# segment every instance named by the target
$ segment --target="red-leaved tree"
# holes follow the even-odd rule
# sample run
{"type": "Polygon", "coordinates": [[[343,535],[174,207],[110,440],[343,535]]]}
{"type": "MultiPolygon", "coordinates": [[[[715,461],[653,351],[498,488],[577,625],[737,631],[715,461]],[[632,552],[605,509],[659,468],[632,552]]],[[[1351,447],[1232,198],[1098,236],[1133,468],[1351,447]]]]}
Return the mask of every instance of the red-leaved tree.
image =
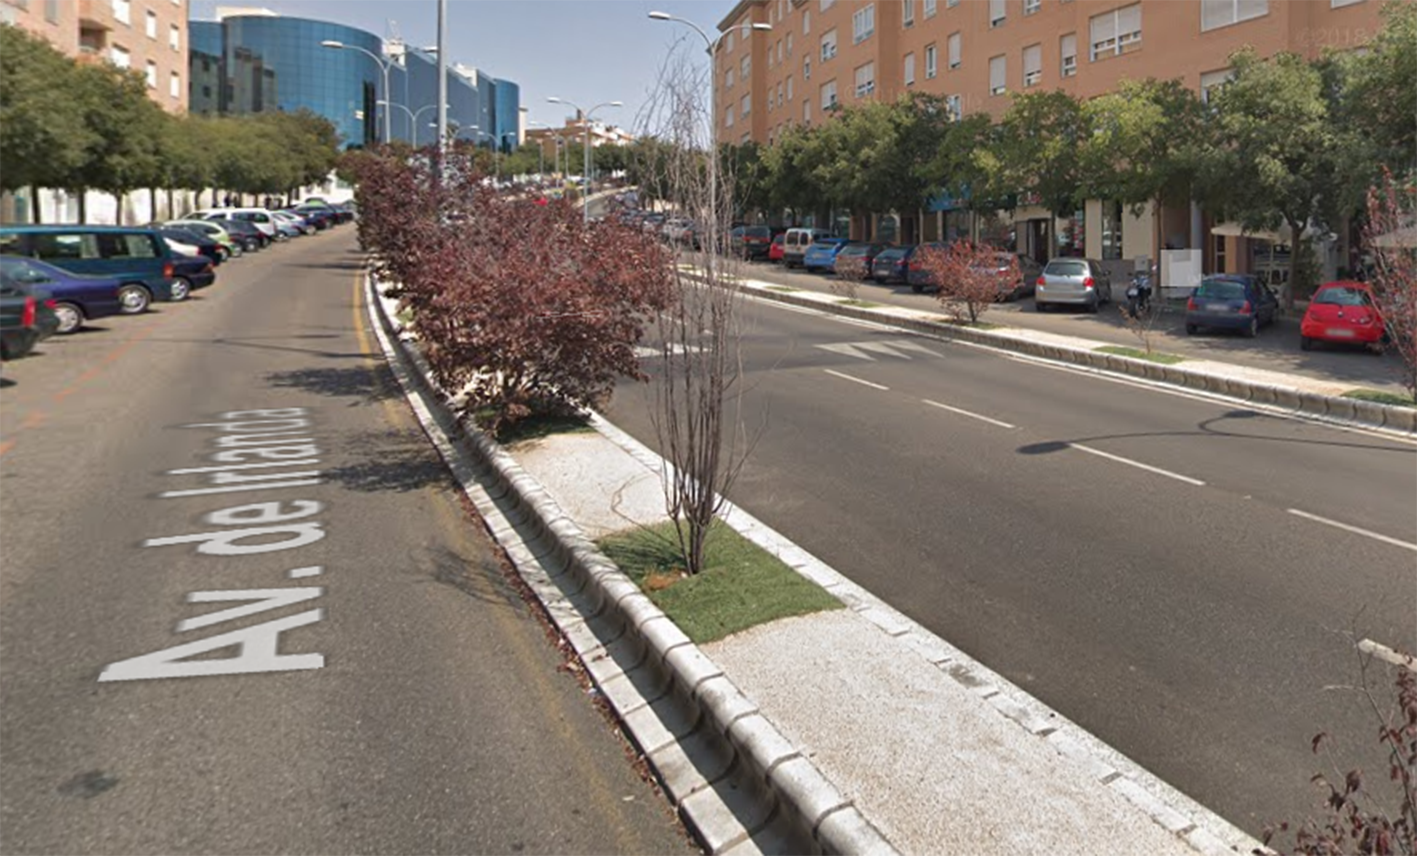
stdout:
{"type": "Polygon", "coordinates": [[[919,248],[913,261],[939,285],[938,298],[947,312],[958,322],[976,323],[988,308],[1011,293],[1019,285],[1021,273],[1015,256],[988,244],[959,240],[945,248],[925,244],[919,248]]]}
{"type": "Polygon", "coordinates": [[[1383,320],[1389,344],[1400,356],[1403,366],[1403,382],[1409,393],[1417,399],[1417,183],[1399,184],[1385,169],[1382,179],[1368,194],[1368,221],[1364,230],[1364,242],[1372,258],[1370,277],[1379,313],[1383,320]]]}

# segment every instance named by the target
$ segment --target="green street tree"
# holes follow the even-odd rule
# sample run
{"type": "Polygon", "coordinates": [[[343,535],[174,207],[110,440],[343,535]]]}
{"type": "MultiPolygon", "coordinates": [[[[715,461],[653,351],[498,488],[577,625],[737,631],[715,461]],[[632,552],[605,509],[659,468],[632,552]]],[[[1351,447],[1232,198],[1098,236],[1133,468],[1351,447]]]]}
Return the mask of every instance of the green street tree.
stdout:
{"type": "Polygon", "coordinates": [[[765,171],[767,209],[773,212],[791,211],[799,221],[804,215],[824,209],[828,203],[822,187],[810,175],[811,166],[809,156],[812,138],[817,129],[794,125],[783,131],[776,141],[762,153],[762,161],[765,171]]]}
{"type": "MultiPolygon", "coordinates": [[[[74,175],[87,160],[89,150],[99,143],[96,132],[87,124],[80,80],[74,63],[46,42],[10,25],[0,25],[0,165],[0,190],[13,192],[25,187],[74,187],[74,175]]],[[[32,192],[32,220],[39,222],[39,193],[32,192]]]]}
{"type": "Polygon", "coordinates": [[[1297,55],[1285,52],[1263,60],[1250,48],[1231,56],[1235,77],[1212,94],[1213,113],[1208,124],[1214,135],[1202,163],[1203,198],[1211,211],[1252,231],[1272,230],[1287,225],[1291,243],[1288,302],[1312,292],[1317,276],[1313,260],[1311,226],[1327,226],[1326,217],[1362,184],[1356,181],[1352,152],[1363,150],[1351,131],[1334,122],[1320,69],[1297,55]]]}
{"type": "Polygon", "coordinates": [[[989,196],[1000,199],[1012,194],[1031,195],[1054,216],[1048,220],[1050,246],[1056,245],[1055,218],[1071,216],[1083,202],[1085,191],[1082,145],[1091,135],[1090,118],[1079,101],[1065,92],[1056,90],[1019,95],[1015,98],[993,136],[992,145],[979,151],[975,163],[988,178],[989,196]]]}
{"type": "Polygon", "coordinates": [[[76,99],[83,114],[86,126],[94,135],[77,168],[69,173],[65,188],[80,194],[80,219],[85,222],[87,214],[83,193],[88,190],[107,192],[119,200],[118,217],[121,224],[123,216],[121,200],[130,191],[159,184],[162,168],[159,152],[160,135],[167,126],[165,113],[147,96],[147,85],[142,74],[105,65],[77,65],[74,70],[78,82],[76,99]]]}
{"type": "Polygon", "coordinates": [[[1346,78],[1340,117],[1358,132],[1361,137],[1375,144],[1377,161],[1399,175],[1409,172],[1417,176],[1417,5],[1409,2],[1389,2],[1383,9],[1384,26],[1362,53],[1348,53],[1338,58],[1345,66],[1346,78]]]}
{"type": "Polygon", "coordinates": [[[1117,89],[1090,100],[1083,105],[1084,123],[1091,132],[1081,144],[1081,168],[1086,194],[1093,199],[1114,200],[1128,206],[1138,215],[1146,202],[1184,204],[1191,200],[1205,143],[1203,106],[1198,97],[1179,80],[1124,80],[1117,89]]]}
{"type": "Polygon", "coordinates": [[[990,184],[999,171],[993,148],[998,131],[988,114],[978,113],[947,124],[929,157],[918,169],[919,176],[934,193],[942,192],[963,201],[970,210],[982,211],[997,206],[994,199],[1006,199],[1013,190],[999,191],[990,184]]]}

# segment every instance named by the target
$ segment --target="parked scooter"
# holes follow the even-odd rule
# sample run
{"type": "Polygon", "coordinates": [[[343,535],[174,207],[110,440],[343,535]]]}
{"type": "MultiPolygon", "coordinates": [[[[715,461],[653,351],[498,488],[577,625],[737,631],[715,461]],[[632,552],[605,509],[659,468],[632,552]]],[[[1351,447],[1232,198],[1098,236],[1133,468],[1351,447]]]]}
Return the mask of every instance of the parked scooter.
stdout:
{"type": "Polygon", "coordinates": [[[1152,270],[1136,271],[1131,275],[1131,283],[1126,292],[1127,302],[1127,313],[1132,317],[1138,317],[1148,311],[1152,290],[1152,270]]]}

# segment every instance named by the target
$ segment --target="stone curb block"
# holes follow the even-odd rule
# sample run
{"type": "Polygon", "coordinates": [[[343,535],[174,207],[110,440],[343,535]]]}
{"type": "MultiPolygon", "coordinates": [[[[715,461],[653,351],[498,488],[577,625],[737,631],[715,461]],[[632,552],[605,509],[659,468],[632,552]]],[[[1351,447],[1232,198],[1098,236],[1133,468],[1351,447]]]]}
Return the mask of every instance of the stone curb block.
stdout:
{"type": "MultiPolygon", "coordinates": [[[[662,746],[647,755],[681,806],[696,789],[689,781],[717,782],[739,758],[758,772],[757,780],[766,785],[804,835],[819,836],[817,825],[828,808],[835,812],[818,845],[831,852],[896,854],[895,850],[813,765],[799,755],[792,760],[793,768],[773,777],[784,766],[781,746],[796,755],[795,749],[705,654],[611,562],[504,449],[470,423],[457,423],[461,434],[477,454],[476,468],[488,478],[487,494],[514,506],[569,567],[570,578],[581,585],[570,596],[582,593],[599,608],[585,619],[601,616],[629,629],[629,634],[607,644],[599,656],[611,657],[610,648],[630,648],[640,655],[626,654],[635,662],[622,671],[608,663],[595,663],[609,679],[628,678],[628,672],[645,669],[644,658],[662,664],[669,680],[690,703],[697,720],[707,715],[714,727],[711,735],[698,731],[672,747],[662,746]],[[688,745],[705,741],[722,761],[705,775],[688,763],[688,745]],[[762,721],[754,730],[758,739],[736,742],[729,730],[755,718],[762,721]]],[[[412,342],[396,339],[398,351],[417,367],[416,380],[444,404],[449,397],[432,382],[427,364],[412,342]]],[[[589,621],[581,620],[573,633],[583,645],[589,621]]],[[[390,327],[389,311],[384,301],[377,301],[384,328],[390,327]]],[[[797,299],[797,304],[821,309],[821,303],[797,299]]],[[[857,317],[875,320],[875,313],[857,310],[857,317]]]]}
{"type": "Polygon", "coordinates": [[[1044,358],[1118,372],[1264,404],[1271,404],[1309,414],[1332,417],[1375,427],[1384,427],[1409,433],[1417,433],[1417,410],[1374,403],[1378,407],[1353,407],[1351,416],[1346,404],[1333,404],[1339,397],[1311,393],[1234,378],[1215,376],[1176,366],[1162,366],[1160,373],[1149,362],[1059,345],[1043,344],[997,332],[964,328],[923,319],[900,319],[867,309],[835,305],[830,301],[811,300],[792,294],[765,290],[739,284],[734,289],[760,298],[883,323],[890,323],[922,333],[960,340],[1044,358]]]}
{"type": "Polygon", "coordinates": [[[1339,397],[1330,397],[1327,402],[1329,416],[1347,421],[1356,421],[1357,415],[1356,400],[1339,397]]]}

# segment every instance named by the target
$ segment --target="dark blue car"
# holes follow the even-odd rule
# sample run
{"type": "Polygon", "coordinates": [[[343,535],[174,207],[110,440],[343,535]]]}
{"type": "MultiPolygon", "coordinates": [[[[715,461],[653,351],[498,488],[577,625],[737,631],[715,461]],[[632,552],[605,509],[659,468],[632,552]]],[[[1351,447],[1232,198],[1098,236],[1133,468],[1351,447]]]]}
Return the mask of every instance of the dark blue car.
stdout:
{"type": "Polygon", "coordinates": [[[13,256],[0,256],[0,284],[9,289],[17,285],[37,286],[48,292],[58,323],[55,333],[68,334],[75,332],[88,320],[121,314],[122,310],[119,293],[122,283],[118,278],[79,275],[35,259],[13,256]]]}
{"type": "Polygon", "coordinates": [[[1193,292],[1187,303],[1185,329],[1187,334],[1194,334],[1202,328],[1238,330],[1247,337],[1254,337],[1261,326],[1273,323],[1278,309],[1278,300],[1257,278],[1244,275],[1218,275],[1205,278],[1193,292]]]}

